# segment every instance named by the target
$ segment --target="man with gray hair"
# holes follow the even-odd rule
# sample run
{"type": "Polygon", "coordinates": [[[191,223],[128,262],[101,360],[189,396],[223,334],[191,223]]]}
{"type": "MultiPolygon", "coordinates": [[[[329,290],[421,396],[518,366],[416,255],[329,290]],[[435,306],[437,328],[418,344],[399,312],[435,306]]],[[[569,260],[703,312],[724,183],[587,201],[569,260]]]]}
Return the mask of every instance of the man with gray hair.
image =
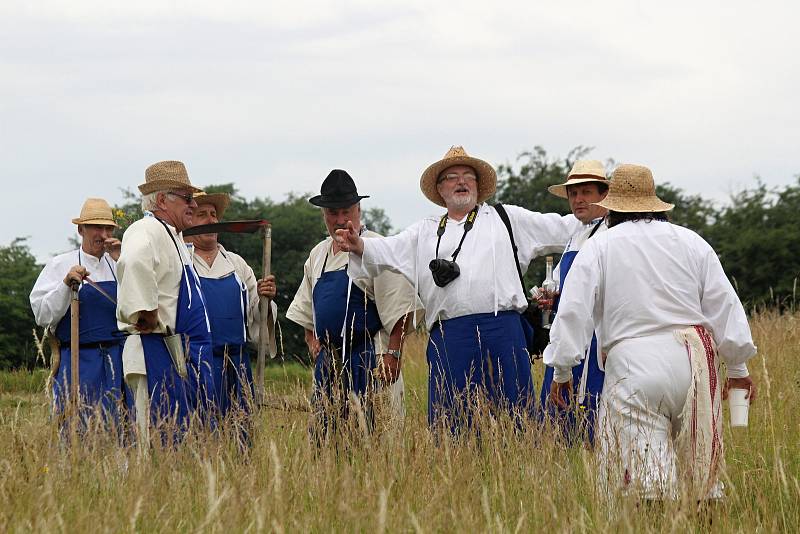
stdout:
{"type": "Polygon", "coordinates": [[[371,416],[378,384],[376,377],[389,392],[387,418],[375,417],[379,421],[387,421],[389,427],[401,420],[403,413],[403,379],[400,371],[403,339],[415,314],[422,315],[422,307],[411,286],[403,277],[393,273],[370,276],[350,277],[346,269],[350,257],[334,239],[336,230],[345,227],[348,222],[358,228],[358,235],[368,239],[381,237],[361,224],[361,200],[369,196],[359,195],[354,180],[345,170],[337,169],[331,171],[322,184],[320,194],[309,199],[309,203],[320,207],[329,235],[312,249],[304,267],[303,279],[285,317],[304,328],[309,352],[315,364],[313,398],[314,417],[312,429],[315,437],[322,437],[335,426],[340,414],[343,420],[348,414],[349,398],[357,398],[366,414],[368,425],[374,421],[371,416]]]}
{"type": "Polygon", "coordinates": [[[145,173],[145,183],[139,186],[142,197],[143,218],[133,223],[123,235],[122,251],[117,268],[119,282],[117,312],[120,328],[131,333],[123,352],[123,366],[126,380],[134,392],[138,425],[143,438],[147,440],[148,420],[161,432],[172,431],[177,438],[187,426],[192,413],[203,408],[213,389],[210,361],[212,356],[210,327],[200,286],[189,252],[184,243],[181,232],[192,225],[193,212],[197,205],[192,195],[200,190],[191,184],[184,164],[178,161],[163,161],[149,166],[145,173]],[[167,424],[177,426],[170,429],[167,424]]]}
{"type": "Polygon", "coordinates": [[[525,328],[520,313],[529,305],[519,278],[533,258],[544,253],[560,251],[581,223],[575,217],[536,213],[516,206],[505,206],[507,225],[498,209],[485,203],[496,191],[496,171],[487,161],[469,156],[461,146],[451,148],[442,159],[430,165],[422,174],[420,185],[424,196],[447,211],[437,217],[428,217],[394,236],[362,239],[352,223],[336,232],[339,249],[350,252],[348,270],[351,276],[377,276],[388,270],[404,275],[418,292],[425,309],[426,322],[430,335],[427,352],[429,368],[428,416],[431,425],[444,424],[454,430],[470,425],[481,397],[486,397],[492,412],[505,411],[516,416],[528,413],[533,403],[533,384],[525,328]]]}

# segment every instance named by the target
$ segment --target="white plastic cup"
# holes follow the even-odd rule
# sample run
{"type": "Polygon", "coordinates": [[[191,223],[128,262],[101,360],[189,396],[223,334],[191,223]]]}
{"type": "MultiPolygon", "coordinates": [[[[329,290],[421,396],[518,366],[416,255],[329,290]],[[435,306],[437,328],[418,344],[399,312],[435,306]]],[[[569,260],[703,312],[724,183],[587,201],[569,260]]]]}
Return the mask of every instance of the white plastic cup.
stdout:
{"type": "Polygon", "coordinates": [[[748,427],[749,400],[746,396],[750,390],[738,388],[731,388],[728,392],[729,407],[732,427],[748,427]]]}

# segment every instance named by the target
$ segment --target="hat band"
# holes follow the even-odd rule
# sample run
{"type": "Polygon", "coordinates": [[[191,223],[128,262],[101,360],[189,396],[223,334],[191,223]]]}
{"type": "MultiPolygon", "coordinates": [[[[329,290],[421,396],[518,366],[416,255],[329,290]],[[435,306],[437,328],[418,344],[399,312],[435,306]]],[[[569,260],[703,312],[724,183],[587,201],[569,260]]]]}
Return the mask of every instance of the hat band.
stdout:
{"type": "Polygon", "coordinates": [[[323,194],[319,196],[319,200],[324,201],[334,202],[338,202],[357,199],[359,199],[362,197],[356,192],[352,192],[354,193],[335,195],[325,195],[323,194]]]}

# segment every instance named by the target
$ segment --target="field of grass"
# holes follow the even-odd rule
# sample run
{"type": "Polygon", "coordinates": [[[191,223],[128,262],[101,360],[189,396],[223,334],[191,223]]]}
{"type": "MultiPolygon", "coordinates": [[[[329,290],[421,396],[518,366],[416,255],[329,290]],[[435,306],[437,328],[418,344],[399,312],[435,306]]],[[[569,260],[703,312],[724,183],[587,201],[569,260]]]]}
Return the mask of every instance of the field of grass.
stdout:
{"type": "Polygon", "coordinates": [[[645,507],[632,498],[601,496],[595,484],[597,463],[593,453],[579,446],[568,447],[532,426],[518,433],[508,421],[485,421],[480,439],[471,436],[455,442],[445,436],[435,440],[427,428],[425,411],[427,371],[421,339],[412,340],[404,360],[407,416],[399,434],[346,435],[340,447],[317,448],[309,442],[307,430],[310,370],[294,363],[268,369],[268,406],[259,412],[251,450],[244,455],[228,436],[193,435],[175,450],[154,450],[144,455],[134,447],[121,448],[106,435],[86,436],[77,446],[67,447],[48,419],[48,402],[41,388],[43,374],[0,374],[0,532],[54,531],[59,532],[306,532],[428,532],[635,531],[792,532],[800,526],[800,328],[800,317],[765,314],[753,319],[753,330],[760,354],[749,366],[760,388],[760,397],[751,409],[749,429],[725,429],[726,499],[701,516],[683,501],[645,507]]]}

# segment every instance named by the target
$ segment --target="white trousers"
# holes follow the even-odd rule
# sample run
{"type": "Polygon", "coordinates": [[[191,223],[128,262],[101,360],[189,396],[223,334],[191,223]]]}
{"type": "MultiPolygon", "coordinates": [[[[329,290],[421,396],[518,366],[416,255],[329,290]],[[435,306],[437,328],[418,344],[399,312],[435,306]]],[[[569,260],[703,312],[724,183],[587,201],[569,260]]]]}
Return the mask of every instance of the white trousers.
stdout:
{"type": "MultiPolygon", "coordinates": [[[[678,475],[683,459],[676,453],[675,440],[681,428],[680,416],[686,402],[691,380],[691,369],[686,347],[677,341],[673,332],[669,331],[648,336],[625,340],[610,348],[605,366],[605,379],[599,413],[598,433],[602,483],[609,490],[621,489],[625,492],[632,491],[645,499],[674,498],[679,494],[678,475]]],[[[721,485],[717,484],[710,497],[721,497],[721,485]]]]}
{"type": "Polygon", "coordinates": [[[135,417],[141,444],[149,443],[149,423],[150,419],[149,410],[149,394],[147,376],[142,374],[127,374],[125,379],[134,396],[135,404],[135,417]]]}

